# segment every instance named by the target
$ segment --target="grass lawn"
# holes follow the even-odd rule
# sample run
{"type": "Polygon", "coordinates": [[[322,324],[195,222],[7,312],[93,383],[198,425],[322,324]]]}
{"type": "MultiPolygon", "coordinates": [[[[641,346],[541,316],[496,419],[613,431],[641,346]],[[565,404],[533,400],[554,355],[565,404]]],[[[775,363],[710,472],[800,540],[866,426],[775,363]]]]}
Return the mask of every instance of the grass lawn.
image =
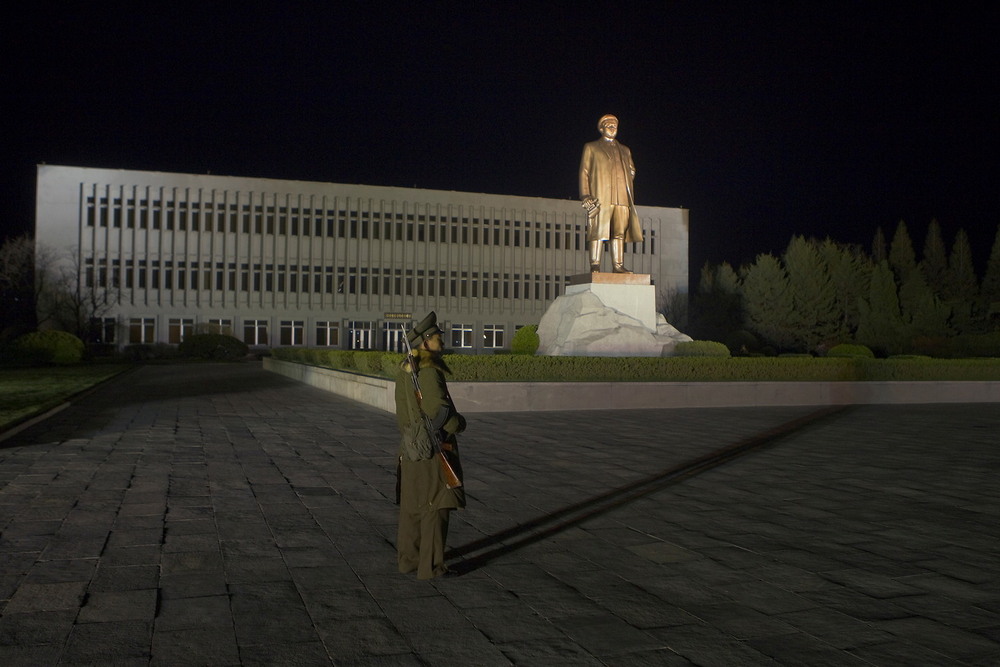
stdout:
{"type": "Polygon", "coordinates": [[[70,397],[95,385],[102,381],[126,370],[131,366],[120,364],[99,364],[74,366],[0,369],[0,431],[34,415],[42,413],[61,404],[70,397]]]}

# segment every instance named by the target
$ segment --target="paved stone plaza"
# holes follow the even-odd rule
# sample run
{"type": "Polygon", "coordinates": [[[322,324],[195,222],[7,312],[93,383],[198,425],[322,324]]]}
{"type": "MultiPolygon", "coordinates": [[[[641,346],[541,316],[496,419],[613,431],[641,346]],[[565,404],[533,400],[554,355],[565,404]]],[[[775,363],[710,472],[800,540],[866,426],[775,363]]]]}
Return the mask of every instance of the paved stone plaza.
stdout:
{"type": "Polygon", "coordinates": [[[842,665],[998,665],[1000,653],[1000,405],[865,406],[827,411],[805,408],[667,410],[473,414],[461,443],[470,507],[454,516],[449,544],[461,576],[425,582],[395,572],[394,417],[268,372],[253,364],[140,366],[0,445],[0,665],[842,665]]]}

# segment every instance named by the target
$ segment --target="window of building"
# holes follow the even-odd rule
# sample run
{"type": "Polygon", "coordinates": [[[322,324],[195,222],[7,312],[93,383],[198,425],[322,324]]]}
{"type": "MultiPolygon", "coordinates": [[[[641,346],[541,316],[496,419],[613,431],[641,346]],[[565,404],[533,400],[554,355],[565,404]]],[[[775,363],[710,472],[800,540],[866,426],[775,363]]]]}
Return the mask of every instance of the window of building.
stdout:
{"type": "Polygon", "coordinates": [[[228,318],[212,318],[208,320],[208,333],[228,335],[233,335],[232,319],[228,318]]]}
{"type": "Polygon", "coordinates": [[[483,331],[483,344],[484,348],[504,348],[504,325],[500,324],[485,324],[483,331]]]}
{"type": "Polygon", "coordinates": [[[168,342],[171,344],[179,344],[188,336],[194,333],[194,320],[189,318],[170,318],[168,325],[168,342]]]}
{"type": "Polygon", "coordinates": [[[316,346],[327,346],[334,347],[339,346],[339,322],[319,321],[316,324],[316,346]]]}
{"type": "Polygon", "coordinates": [[[129,344],[152,344],[155,340],[155,318],[149,317],[148,318],[141,317],[137,318],[130,318],[129,325],[129,344]]]}
{"type": "Polygon", "coordinates": [[[471,324],[451,324],[451,347],[456,348],[473,348],[473,328],[471,324]]]}
{"type": "Polygon", "coordinates": [[[103,344],[112,344],[116,342],[117,319],[113,317],[106,317],[102,318],[91,318],[91,331],[94,337],[95,342],[103,344]]]}
{"type": "Polygon", "coordinates": [[[304,344],[304,321],[296,321],[284,320],[280,322],[280,344],[284,346],[300,345],[304,344]]]}
{"type": "Polygon", "coordinates": [[[268,345],[268,320],[264,319],[249,319],[244,321],[243,327],[244,333],[244,342],[248,345],[268,345]]]}

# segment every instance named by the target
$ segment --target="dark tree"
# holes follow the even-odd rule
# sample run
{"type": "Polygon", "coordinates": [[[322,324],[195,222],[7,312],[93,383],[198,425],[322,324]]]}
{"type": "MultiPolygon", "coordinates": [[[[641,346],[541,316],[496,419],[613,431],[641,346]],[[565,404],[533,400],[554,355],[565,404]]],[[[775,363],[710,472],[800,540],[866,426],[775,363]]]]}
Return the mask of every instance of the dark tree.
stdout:
{"type": "Polygon", "coordinates": [[[742,279],[743,311],[747,328],[778,348],[793,349],[799,341],[798,331],[794,324],[797,320],[793,297],[787,273],[778,259],[769,254],[760,254],[753,264],[744,268],[742,279]]]}
{"type": "Polygon", "coordinates": [[[812,351],[821,345],[833,342],[841,318],[835,309],[836,296],[833,282],[827,266],[822,260],[816,241],[807,241],[804,237],[794,236],[782,258],[788,278],[792,302],[791,319],[785,324],[794,337],[796,348],[812,351]]]}
{"type": "Polygon", "coordinates": [[[927,285],[934,295],[941,298],[944,294],[947,281],[948,261],[947,251],[943,239],[940,225],[936,219],[932,219],[929,225],[923,248],[922,257],[919,266],[927,285]]]}
{"type": "Polygon", "coordinates": [[[873,265],[870,259],[859,246],[850,246],[838,244],[827,238],[819,247],[819,252],[830,276],[834,294],[833,310],[838,319],[835,335],[836,342],[845,342],[853,339],[860,317],[858,301],[863,295],[867,294],[873,265]]]}
{"type": "Polygon", "coordinates": [[[942,338],[954,333],[948,324],[951,313],[950,308],[936,297],[928,286],[921,271],[914,271],[899,287],[899,303],[902,320],[906,326],[907,341],[911,341],[916,338],[942,338]]]}
{"type": "Polygon", "coordinates": [[[904,351],[907,338],[907,328],[902,318],[893,271],[886,260],[877,264],[873,271],[867,295],[859,300],[860,320],[856,340],[880,354],[898,354],[904,351]]]}
{"type": "Polygon", "coordinates": [[[33,239],[26,234],[6,240],[0,248],[0,344],[25,333],[35,331],[37,327],[36,302],[37,301],[35,271],[35,245],[33,239]]]}
{"type": "Polygon", "coordinates": [[[991,331],[1000,330],[1000,226],[999,224],[989,258],[981,287],[981,297],[982,309],[985,314],[987,329],[991,331]]]}
{"type": "Polygon", "coordinates": [[[917,267],[916,257],[913,244],[904,221],[900,220],[898,224],[890,247],[888,259],[899,283],[906,281],[917,267]]]}
{"type": "Polygon", "coordinates": [[[871,251],[871,258],[875,264],[888,259],[888,251],[885,236],[881,227],[878,227],[872,242],[871,251]]]}
{"type": "Polygon", "coordinates": [[[979,295],[978,283],[973,264],[971,249],[967,235],[963,228],[957,232],[949,259],[945,296],[945,301],[951,308],[953,316],[952,323],[958,333],[975,333],[977,326],[975,304],[979,295]]]}
{"type": "Polygon", "coordinates": [[[698,292],[692,296],[690,321],[691,335],[698,339],[724,342],[735,332],[743,328],[743,320],[739,281],[735,271],[727,262],[715,267],[707,263],[702,268],[698,292]]]}

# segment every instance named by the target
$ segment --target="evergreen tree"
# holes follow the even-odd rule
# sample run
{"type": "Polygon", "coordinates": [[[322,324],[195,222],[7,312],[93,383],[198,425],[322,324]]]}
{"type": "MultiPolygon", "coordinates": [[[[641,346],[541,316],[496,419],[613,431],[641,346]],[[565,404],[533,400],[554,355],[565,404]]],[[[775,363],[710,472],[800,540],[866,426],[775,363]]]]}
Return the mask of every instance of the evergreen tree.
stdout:
{"type": "Polygon", "coordinates": [[[978,327],[975,306],[979,292],[969,241],[965,229],[960,229],[956,236],[949,259],[945,296],[946,303],[950,306],[953,314],[952,324],[959,333],[974,333],[978,327]]]}
{"type": "Polygon", "coordinates": [[[898,283],[906,281],[917,267],[915,252],[905,222],[900,220],[892,241],[889,252],[888,260],[895,273],[898,283]]]}
{"type": "Polygon", "coordinates": [[[700,270],[699,293],[710,293],[714,287],[714,279],[715,267],[709,262],[707,260],[700,270]]]}
{"type": "Polygon", "coordinates": [[[877,228],[872,244],[871,253],[872,260],[875,264],[888,259],[888,253],[886,240],[881,226],[877,228]]]}
{"type": "Polygon", "coordinates": [[[982,309],[985,316],[988,331],[1000,330],[1000,225],[998,225],[996,236],[992,247],[983,281],[981,287],[981,297],[982,309]]]}
{"type": "Polygon", "coordinates": [[[45,272],[36,272],[36,265],[43,268],[47,262],[39,253],[36,258],[35,241],[28,234],[8,239],[0,246],[0,345],[22,334],[34,331],[37,325],[36,306],[38,296],[45,272]]]}
{"type": "Polygon", "coordinates": [[[791,320],[785,323],[790,333],[794,335],[796,347],[805,350],[814,349],[822,343],[829,343],[838,329],[838,314],[835,310],[835,291],[827,266],[822,260],[815,241],[794,235],[783,257],[784,266],[788,276],[793,308],[791,320]]]}
{"type": "Polygon", "coordinates": [[[936,219],[932,219],[929,225],[923,248],[922,258],[919,265],[925,281],[932,293],[939,298],[943,296],[947,280],[948,262],[947,251],[943,239],[940,225],[936,219]]]}
{"type": "Polygon", "coordinates": [[[739,294],[739,278],[736,272],[729,263],[725,262],[718,266],[715,275],[715,281],[716,289],[726,294],[735,295],[739,294]]]}
{"type": "Polygon", "coordinates": [[[888,354],[899,354],[904,350],[907,333],[907,328],[902,319],[893,271],[886,260],[877,264],[873,269],[867,295],[858,300],[860,317],[856,340],[879,353],[888,354]]]}
{"type": "Polygon", "coordinates": [[[921,272],[915,271],[904,281],[899,290],[899,303],[902,320],[906,327],[906,335],[908,343],[917,337],[926,338],[943,338],[953,333],[948,323],[952,310],[935,296],[927,284],[921,272]]]}
{"type": "Polygon", "coordinates": [[[748,329],[779,348],[790,349],[796,345],[797,339],[795,328],[787,326],[796,320],[795,307],[787,273],[779,261],[772,254],[760,254],[753,264],[743,268],[742,289],[744,320],[748,329]]]}
{"type": "Polygon", "coordinates": [[[833,305],[832,309],[838,319],[832,342],[842,342],[853,340],[860,316],[858,304],[859,298],[867,293],[873,265],[871,261],[859,246],[842,245],[827,238],[818,248],[820,256],[830,277],[834,295],[833,305]]]}
{"type": "Polygon", "coordinates": [[[725,341],[733,332],[742,328],[742,311],[738,275],[727,262],[715,267],[707,262],[702,268],[698,292],[692,298],[692,310],[689,323],[691,335],[697,338],[706,340],[725,341]]]}

